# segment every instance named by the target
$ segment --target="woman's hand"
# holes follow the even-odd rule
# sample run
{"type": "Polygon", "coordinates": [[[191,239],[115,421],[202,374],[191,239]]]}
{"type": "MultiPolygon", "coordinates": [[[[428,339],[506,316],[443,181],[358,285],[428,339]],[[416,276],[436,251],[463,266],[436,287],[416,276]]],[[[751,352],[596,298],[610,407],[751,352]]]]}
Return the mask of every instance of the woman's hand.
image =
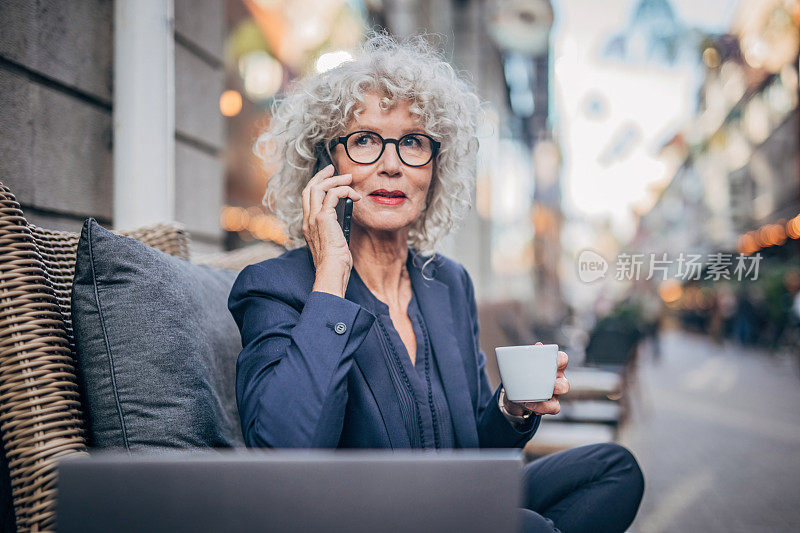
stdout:
{"type": "MultiPolygon", "coordinates": [[[[570,388],[569,383],[565,375],[565,371],[568,363],[568,355],[564,352],[559,350],[557,362],[557,375],[556,377],[553,396],[548,400],[537,402],[516,403],[506,399],[506,409],[510,414],[519,416],[523,414],[525,410],[532,410],[538,414],[550,414],[554,415],[560,413],[560,407],[559,396],[568,392],[570,388]]],[[[542,344],[542,341],[535,344],[542,344]]]]}
{"type": "Polygon", "coordinates": [[[348,245],[337,219],[335,208],[340,198],[350,197],[355,203],[363,197],[348,185],[352,180],[352,174],[347,174],[334,176],[334,165],[329,165],[314,175],[302,192],[303,208],[303,221],[302,230],[311,252],[316,270],[316,279],[313,290],[329,293],[344,297],[353,261],[348,245]]]}

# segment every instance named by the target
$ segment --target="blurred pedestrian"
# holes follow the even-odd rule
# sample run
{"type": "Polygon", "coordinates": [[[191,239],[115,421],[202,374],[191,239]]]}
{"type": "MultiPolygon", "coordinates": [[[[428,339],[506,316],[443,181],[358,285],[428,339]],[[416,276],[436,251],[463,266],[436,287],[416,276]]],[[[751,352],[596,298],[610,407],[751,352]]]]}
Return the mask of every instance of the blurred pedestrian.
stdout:
{"type": "Polygon", "coordinates": [[[753,329],[755,326],[755,311],[748,294],[746,290],[742,289],[737,295],[736,308],[734,321],[735,325],[735,332],[737,340],[743,345],[747,345],[751,343],[753,338],[753,329]]]}

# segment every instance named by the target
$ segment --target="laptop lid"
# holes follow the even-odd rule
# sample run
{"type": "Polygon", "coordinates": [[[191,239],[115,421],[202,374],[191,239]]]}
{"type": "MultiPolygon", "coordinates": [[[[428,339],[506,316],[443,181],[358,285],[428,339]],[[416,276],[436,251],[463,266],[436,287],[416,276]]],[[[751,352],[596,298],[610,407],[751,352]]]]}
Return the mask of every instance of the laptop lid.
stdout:
{"type": "Polygon", "coordinates": [[[321,450],[232,450],[220,452],[175,452],[154,456],[103,454],[60,461],[58,468],[57,526],[60,533],[101,531],[130,532],[266,531],[283,532],[415,532],[430,531],[487,532],[517,531],[521,492],[522,458],[518,450],[450,450],[445,452],[321,450]]]}

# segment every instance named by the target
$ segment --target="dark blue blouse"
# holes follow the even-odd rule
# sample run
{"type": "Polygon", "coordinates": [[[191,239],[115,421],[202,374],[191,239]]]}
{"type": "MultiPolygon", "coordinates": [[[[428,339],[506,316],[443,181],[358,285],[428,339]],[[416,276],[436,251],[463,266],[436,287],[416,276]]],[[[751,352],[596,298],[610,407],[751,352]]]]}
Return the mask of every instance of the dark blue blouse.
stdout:
{"type": "Polygon", "coordinates": [[[391,319],[388,305],[375,297],[353,267],[351,272],[357,303],[377,316],[373,327],[378,329],[379,337],[387,349],[385,362],[389,371],[412,448],[455,448],[454,430],[438,367],[422,314],[418,306],[416,297],[413,292],[407,311],[412,323],[417,343],[416,359],[413,365],[407,350],[391,319]]]}

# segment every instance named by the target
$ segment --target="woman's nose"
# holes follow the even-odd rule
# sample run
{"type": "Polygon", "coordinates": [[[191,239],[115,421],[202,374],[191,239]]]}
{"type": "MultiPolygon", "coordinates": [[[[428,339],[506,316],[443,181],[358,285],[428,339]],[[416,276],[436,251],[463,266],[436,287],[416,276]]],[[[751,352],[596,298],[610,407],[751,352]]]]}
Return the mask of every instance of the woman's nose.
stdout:
{"type": "Polygon", "coordinates": [[[395,145],[388,142],[379,161],[382,167],[380,170],[390,175],[395,175],[400,173],[401,162],[395,145]]]}

